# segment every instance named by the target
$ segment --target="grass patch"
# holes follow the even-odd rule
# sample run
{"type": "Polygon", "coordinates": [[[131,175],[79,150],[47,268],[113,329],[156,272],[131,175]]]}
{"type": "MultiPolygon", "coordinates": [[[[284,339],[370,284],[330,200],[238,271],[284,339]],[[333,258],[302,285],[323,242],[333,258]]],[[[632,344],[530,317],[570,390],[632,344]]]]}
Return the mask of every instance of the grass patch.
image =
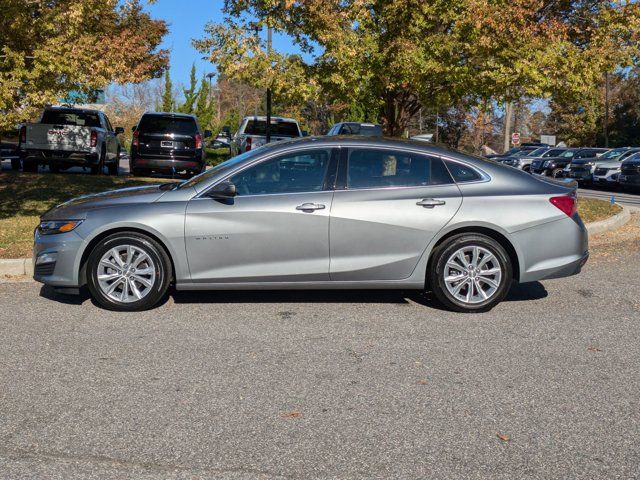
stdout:
{"type": "Polygon", "coordinates": [[[68,200],[85,194],[96,193],[127,187],[170,181],[164,179],[100,176],[77,174],[33,174],[13,172],[7,172],[0,175],[0,258],[18,258],[31,256],[34,230],[38,223],[40,215],[55,206],[68,200]]]}
{"type": "Polygon", "coordinates": [[[608,218],[620,212],[623,209],[618,205],[612,204],[607,201],[581,197],[578,198],[578,212],[584,223],[590,223],[608,218]]]}
{"type": "Polygon", "coordinates": [[[209,165],[214,166],[218,165],[218,164],[223,162],[230,158],[230,150],[227,148],[218,148],[214,149],[210,148],[206,148],[206,161],[209,165]]]}

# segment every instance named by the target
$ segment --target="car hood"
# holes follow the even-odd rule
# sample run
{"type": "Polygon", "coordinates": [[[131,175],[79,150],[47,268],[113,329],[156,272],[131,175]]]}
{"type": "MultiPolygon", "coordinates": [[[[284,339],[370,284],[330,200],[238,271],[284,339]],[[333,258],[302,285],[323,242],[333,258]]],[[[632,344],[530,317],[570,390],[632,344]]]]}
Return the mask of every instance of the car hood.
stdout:
{"type": "Polygon", "coordinates": [[[149,185],[151,186],[132,187],[83,196],[72,199],[53,208],[46,212],[41,218],[43,220],[66,219],[78,219],[85,218],[88,211],[96,209],[110,207],[118,205],[130,204],[151,203],[157,201],[160,197],[166,193],[167,189],[161,189],[159,185],[149,185]]]}
{"type": "Polygon", "coordinates": [[[615,161],[602,161],[600,162],[596,161],[596,164],[598,167],[611,169],[614,168],[618,168],[621,166],[622,162],[617,161],[613,160],[615,161]]]}
{"type": "MultiPolygon", "coordinates": [[[[576,159],[571,162],[574,165],[583,165],[589,163],[595,163],[598,161],[597,157],[592,157],[588,158],[584,158],[576,159]]],[[[602,161],[605,162],[605,160],[602,161]]]]}

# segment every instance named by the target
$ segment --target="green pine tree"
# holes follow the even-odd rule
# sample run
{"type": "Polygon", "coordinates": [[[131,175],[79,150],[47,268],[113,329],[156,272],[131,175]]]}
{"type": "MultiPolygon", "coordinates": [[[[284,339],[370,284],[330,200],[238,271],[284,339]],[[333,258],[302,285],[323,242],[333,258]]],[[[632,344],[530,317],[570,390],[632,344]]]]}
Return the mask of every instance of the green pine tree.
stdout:
{"type": "Polygon", "coordinates": [[[174,110],[175,101],[173,95],[173,86],[171,81],[169,69],[165,70],[165,80],[164,91],[162,97],[162,111],[166,112],[170,112],[174,110]]]}
{"type": "Polygon", "coordinates": [[[190,89],[183,89],[185,101],[178,109],[181,113],[194,114],[194,105],[199,97],[199,91],[197,91],[197,87],[196,70],[195,64],[192,64],[190,76],[190,89]]]}
{"type": "Polygon", "coordinates": [[[209,87],[204,76],[201,81],[200,87],[197,93],[197,101],[195,111],[198,121],[203,129],[207,129],[211,128],[215,110],[216,110],[216,104],[215,100],[209,91],[209,87]]]}

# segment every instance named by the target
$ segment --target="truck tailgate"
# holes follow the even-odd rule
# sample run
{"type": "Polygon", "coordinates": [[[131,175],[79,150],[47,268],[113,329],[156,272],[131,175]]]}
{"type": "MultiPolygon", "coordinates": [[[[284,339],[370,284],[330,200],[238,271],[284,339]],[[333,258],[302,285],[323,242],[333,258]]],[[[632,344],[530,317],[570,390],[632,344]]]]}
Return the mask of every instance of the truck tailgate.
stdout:
{"type": "Polygon", "coordinates": [[[86,151],[90,150],[90,145],[91,127],[69,125],[35,124],[28,124],[26,130],[26,142],[25,147],[28,149],[72,151],[86,151]]]}

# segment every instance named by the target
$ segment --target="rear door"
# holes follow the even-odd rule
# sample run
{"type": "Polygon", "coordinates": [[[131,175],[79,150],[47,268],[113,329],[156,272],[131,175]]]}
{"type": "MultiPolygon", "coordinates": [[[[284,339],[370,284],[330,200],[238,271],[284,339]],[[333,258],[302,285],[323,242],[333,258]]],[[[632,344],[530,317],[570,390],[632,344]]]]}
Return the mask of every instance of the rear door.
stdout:
{"type": "Polygon", "coordinates": [[[177,158],[193,158],[196,153],[196,136],[199,132],[194,118],[184,116],[166,115],[144,115],[138,127],[140,144],[139,151],[142,156],[177,158]]]}
{"type": "Polygon", "coordinates": [[[461,194],[440,158],[423,154],[383,148],[351,148],[342,154],[338,181],[331,211],[330,228],[331,261],[330,270],[331,281],[401,280],[410,276],[430,241],[454,216],[462,202],[461,194]]]}

